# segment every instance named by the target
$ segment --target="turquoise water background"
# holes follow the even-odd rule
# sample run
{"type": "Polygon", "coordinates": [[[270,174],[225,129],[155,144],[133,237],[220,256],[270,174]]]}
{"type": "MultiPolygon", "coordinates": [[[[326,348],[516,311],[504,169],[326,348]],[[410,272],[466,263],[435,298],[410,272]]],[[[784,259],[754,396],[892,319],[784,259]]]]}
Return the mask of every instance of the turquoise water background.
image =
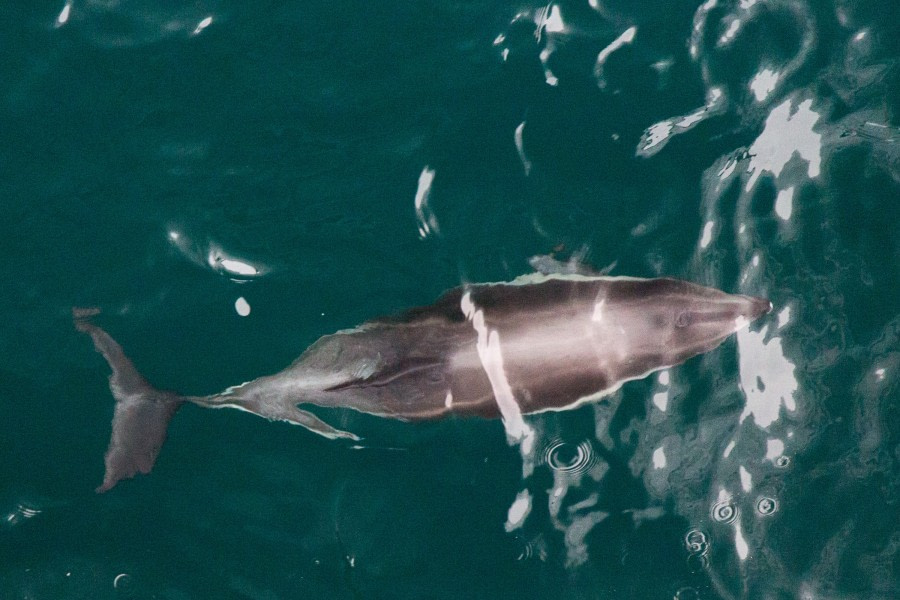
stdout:
{"type": "Polygon", "coordinates": [[[475,1],[376,2],[40,0],[7,7],[0,19],[0,199],[5,280],[0,298],[0,597],[17,599],[102,598],[666,599],[735,598],[886,599],[900,597],[900,129],[900,5],[892,0],[583,1],[540,4],[475,1]],[[530,271],[529,257],[549,254],[564,262],[573,254],[613,275],[669,276],[772,299],[774,312],[712,352],[576,410],[528,417],[538,439],[530,457],[509,446],[500,421],[457,420],[413,425],[342,413],[335,422],[366,435],[362,450],[243,413],[187,407],[176,416],[154,471],[97,496],[113,408],[105,363],[70,323],[72,306],[99,306],[103,324],[156,386],[202,395],[284,368],[321,335],[428,302],[462,282],[501,281],[530,271]]]}

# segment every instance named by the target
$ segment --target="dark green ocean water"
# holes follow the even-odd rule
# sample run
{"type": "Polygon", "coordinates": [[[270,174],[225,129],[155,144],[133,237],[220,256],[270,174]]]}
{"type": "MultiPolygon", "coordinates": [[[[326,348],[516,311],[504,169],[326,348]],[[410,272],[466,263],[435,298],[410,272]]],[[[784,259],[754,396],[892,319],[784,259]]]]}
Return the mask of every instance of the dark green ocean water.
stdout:
{"type": "Polygon", "coordinates": [[[894,0],[581,1],[541,4],[443,0],[414,2],[39,0],[8,4],[0,15],[0,249],[6,274],[0,296],[0,597],[14,599],[136,598],[537,599],[900,598],[900,114],[900,5],[894,0]],[[460,419],[417,426],[346,413],[332,415],[340,425],[365,434],[367,447],[359,449],[244,413],[187,407],[175,417],[155,470],[97,496],[113,407],[105,363],[71,324],[71,307],[92,305],[147,378],[161,387],[202,395],[282,369],[319,336],[432,300],[459,283],[508,280],[530,271],[529,257],[554,253],[561,261],[576,253],[614,275],[669,276],[772,299],[774,312],[714,351],[662,374],[629,384],[601,403],[527,418],[538,435],[530,473],[498,421],[460,419]]]}

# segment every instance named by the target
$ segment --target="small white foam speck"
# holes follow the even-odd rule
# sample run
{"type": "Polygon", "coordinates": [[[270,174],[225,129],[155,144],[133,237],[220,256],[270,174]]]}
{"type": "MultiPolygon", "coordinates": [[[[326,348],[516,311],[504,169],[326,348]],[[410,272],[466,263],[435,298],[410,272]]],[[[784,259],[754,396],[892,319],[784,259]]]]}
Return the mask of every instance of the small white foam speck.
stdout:
{"type": "Polygon", "coordinates": [[[652,400],[653,404],[662,412],[666,412],[668,403],[668,393],[664,391],[662,392],[658,392],[653,395],[652,400]]]}
{"type": "Polygon", "coordinates": [[[778,192],[775,204],[775,212],[781,219],[785,221],[789,220],[792,213],[792,206],[794,187],[792,186],[778,192]]]}
{"type": "Polygon", "coordinates": [[[71,11],[71,3],[66,3],[57,18],[56,23],[57,26],[61,26],[65,24],[69,19],[71,11]]]}
{"type": "Polygon", "coordinates": [[[238,315],[245,317],[249,315],[251,311],[250,305],[249,304],[244,297],[239,297],[235,303],[235,309],[238,315]]]}
{"type": "Polygon", "coordinates": [[[778,321],[778,329],[780,329],[790,322],[790,308],[791,307],[787,306],[777,314],[778,321]]]}
{"type": "Polygon", "coordinates": [[[667,462],[664,450],[665,449],[661,446],[655,450],[652,457],[653,463],[655,469],[661,469],[666,467],[667,462]]]}
{"type": "Polygon", "coordinates": [[[715,224],[714,221],[707,221],[704,227],[702,238],[700,242],[700,247],[705,249],[710,243],[712,239],[712,235],[713,229],[715,224]]]}
{"type": "Polygon", "coordinates": [[[197,35],[210,25],[212,24],[213,20],[213,16],[207,16],[199,22],[194,31],[193,30],[193,35],[197,35]]]}

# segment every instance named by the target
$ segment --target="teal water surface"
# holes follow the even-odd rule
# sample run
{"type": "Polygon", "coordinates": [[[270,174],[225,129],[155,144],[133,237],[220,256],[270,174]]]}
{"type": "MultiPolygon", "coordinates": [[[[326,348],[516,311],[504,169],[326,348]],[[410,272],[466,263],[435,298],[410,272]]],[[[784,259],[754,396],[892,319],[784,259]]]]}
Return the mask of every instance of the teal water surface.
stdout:
{"type": "Polygon", "coordinates": [[[900,159],[898,3],[888,0],[575,1],[538,4],[479,1],[376,2],[41,0],[7,8],[2,17],[0,192],[6,277],[0,301],[0,451],[0,597],[26,600],[70,598],[699,599],[761,598],[900,598],[900,159]],[[573,255],[613,275],[670,276],[772,300],[773,312],[711,353],[625,387],[597,404],[526,418],[537,434],[534,449],[509,446],[501,421],[470,419],[410,425],[338,410],[332,421],[365,435],[362,449],[243,413],[187,407],[175,417],[154,471],[98,496],[113,407],[105,363],[71,324],[72,306],[97,306],[103,323],[154,385],[204,395],[283,368],[320,336],[433,300],[459,283],[509,280],[531,270],[530,257],[550,254],[563,262],[573,255]]]}

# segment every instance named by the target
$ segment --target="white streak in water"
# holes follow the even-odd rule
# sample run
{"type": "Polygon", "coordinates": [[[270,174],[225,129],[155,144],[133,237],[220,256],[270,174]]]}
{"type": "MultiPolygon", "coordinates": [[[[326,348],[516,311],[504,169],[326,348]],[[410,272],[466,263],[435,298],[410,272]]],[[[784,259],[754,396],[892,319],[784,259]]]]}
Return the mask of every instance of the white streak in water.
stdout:
{"type": "Polygon", "coordinates": [[[736,520],[734,524],[735,532],[735,547],[740,560],[743,561],[747,559],[749,555],[749,548],[747,543],[743,536],[739,521],[736,520]]]}
{"type": "Polygon", "coordinates": [[[531,167],[532,165],[525,153],[523,139],[523,134],[525,123],[524,121],[516,127],[514,134],[514,140],[516,148],[526,176],[530,174],[531,167]]]}
{"type": "Polygon", "coordinates": [[[750,492],[752,488],[752,476],[746,469],[742,464],[739,468],[739,475],[741,483],[742,489],[746,492],[750,492]]]}
{"type": "Polygon", "coordinates": [[[702,235],[702,238],[700,242],[700,247],[704,249],[708,247],[708,246],[712,240],[713,229],[716,222],[710,220],[706,222],[702,235]]]}
{"type": "Polygon", "coordinates": [[[508,516],[504,528],[506,532],[511,532],[521,527],[531,510],[532,502],[531,496],[528,490],[523,490],[518,493],[516,498],[508,510],[508,516]]]}
{"type": "Polygon", "coordinates": [[[418,231],[422,240],[432,233],[440,234],[440,232],[437,220],[429,204],[430,192],[435,176],[435,171],[426,165],[419,176],[417,188],[414,201],[414,205],[418,224],[418,231]]]}
{"type": "Polygon", "coordinates": [[[213,16],[207,16],[199,22],[192,34],[193,35],[197,35],[200,33],[210,25],[212,24],[213,20],[213,16]]]}
{"type": "Polygon", "coordinates": [[[632,42],[635,36],[637,28],[633,26],[625,31],[599,53],[597,59],[596,63],[598,67],[602,67],[609,55],[621,47],[632,42]]]}
{"type": "Polygon", "coordinates": [[[735,447],[736,443],[733,439],[727,445],[723,452],[723,457],[727,459],[735,447]]]}
{"type": "Polygon", "coordinates": [[[70,17],[72,4],[70,3],[66,3],[56,19],[56,26],[59,27],[67,23],[70,17]]]}

